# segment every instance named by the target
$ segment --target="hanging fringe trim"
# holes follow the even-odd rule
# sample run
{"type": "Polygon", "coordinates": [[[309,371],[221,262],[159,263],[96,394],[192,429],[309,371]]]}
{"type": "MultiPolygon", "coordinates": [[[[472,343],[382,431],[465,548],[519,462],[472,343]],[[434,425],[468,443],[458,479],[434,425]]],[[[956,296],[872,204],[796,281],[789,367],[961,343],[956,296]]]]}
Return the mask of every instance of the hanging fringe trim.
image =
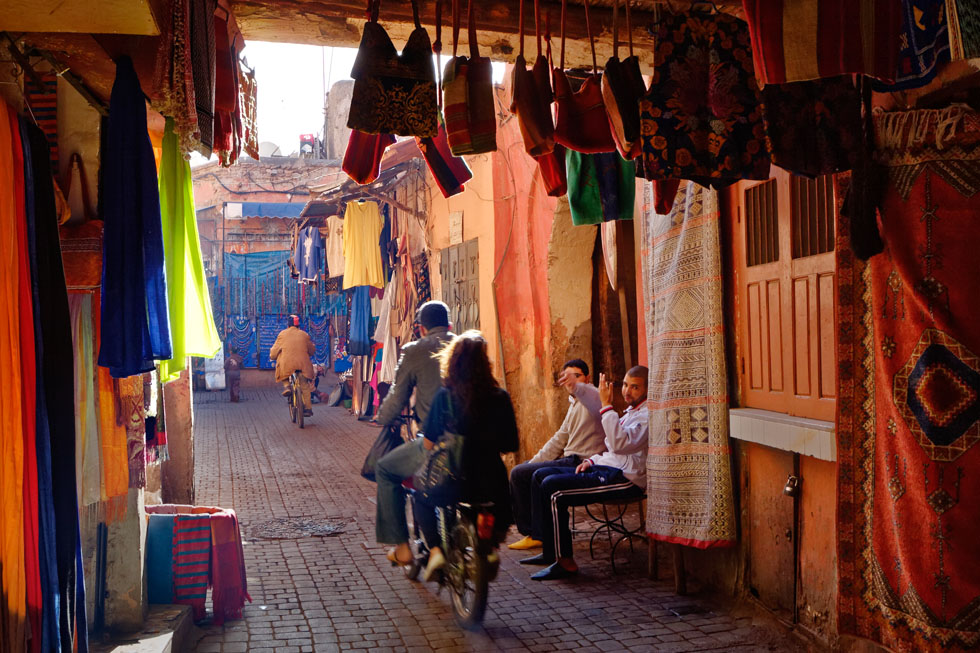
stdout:
{"type": "Polygon", "coordinates": [[[109,498],[104,505],[104,522],[107,524],[115,523],[125,518],[127,512],[128,500],[128,494],[109,498]]]}
{"type": "Polygon", "coordinates": [[[942,109],[893,112],[878,114],[875,120],[875,126],[877,146],[881,150],[899,151],[920,148],[926,145],[927,140],[932,140],[936,150],[943,150],[956,136],[962,125],[965,113],[961,107],[953,106],[942,109]]]}

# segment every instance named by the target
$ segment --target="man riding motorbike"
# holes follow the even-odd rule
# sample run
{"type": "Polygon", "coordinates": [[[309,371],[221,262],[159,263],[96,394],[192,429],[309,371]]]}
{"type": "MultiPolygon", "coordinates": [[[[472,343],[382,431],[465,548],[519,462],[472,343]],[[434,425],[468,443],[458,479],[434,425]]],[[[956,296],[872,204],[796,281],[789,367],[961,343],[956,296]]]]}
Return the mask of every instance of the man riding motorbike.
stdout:
{"type": "Polygon", "coordinates": [[[300,370],[300,382],[303,405],[304,416],[312,416],[311,391],[311,382],[314,377],[314,371],[311,357],[315,352],[316,348],[308,333],[299,328],[300,321],[298,315],[289,315],[289,327],[279,333],[275,342],[269,352],[270,359],[276,361],[275,380],[284,384],[283,396],[288,396],[290,392],[289,380],[293,372],[300,370]]]}

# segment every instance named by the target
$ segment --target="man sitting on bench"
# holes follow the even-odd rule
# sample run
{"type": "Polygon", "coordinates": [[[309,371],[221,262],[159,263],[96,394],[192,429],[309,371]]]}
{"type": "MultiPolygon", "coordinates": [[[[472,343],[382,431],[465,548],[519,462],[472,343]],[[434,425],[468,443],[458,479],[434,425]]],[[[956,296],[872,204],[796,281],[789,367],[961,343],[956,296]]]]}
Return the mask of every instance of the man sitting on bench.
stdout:
{"type": "Polygon", "coordinates": [[[600,412],[607,451],[586,459],[572,471],[564,466],[538,468],[531,478],[532,518],[539,525],[543,543],[543,553],[521,560],[521,564],[548,565],[546,569],[530,576],[535,580],[549,580],[567,578],[577,573],[578,568],[573,558],[568,507],[576,505],[586,505],[608,500],[631,499],[643,496],[646,488],[646,463],[648,444],[648,414],[644,407],[647,397],[648,369],[639,365],[627,371],[622,386],[622,394],[628,406],[622,418],[617,416],[612,406],[613,383],[600,374],[599,393],[602,406],[600,412]]]}

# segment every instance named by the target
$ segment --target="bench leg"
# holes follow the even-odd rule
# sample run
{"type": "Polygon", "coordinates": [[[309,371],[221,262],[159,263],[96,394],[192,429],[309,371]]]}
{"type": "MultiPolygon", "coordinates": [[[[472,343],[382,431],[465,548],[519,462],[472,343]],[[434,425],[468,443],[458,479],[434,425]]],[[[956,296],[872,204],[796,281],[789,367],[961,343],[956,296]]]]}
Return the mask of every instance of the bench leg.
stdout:
{"type": "Polygon", "coordinates": [[[676,595],[687,595],[686,580],[686,572],[683,560],[683,546],[676,544],[672,545],[673,553],[674,580],[675,588],[676,595]]]}
{"type": "Polygon", "coordinates": [[[659,575],[657,553],[657,542],[654,538],[647,537],[648,551],[647,567],[648,577],[653,580],[658,580],[659,575]]]}

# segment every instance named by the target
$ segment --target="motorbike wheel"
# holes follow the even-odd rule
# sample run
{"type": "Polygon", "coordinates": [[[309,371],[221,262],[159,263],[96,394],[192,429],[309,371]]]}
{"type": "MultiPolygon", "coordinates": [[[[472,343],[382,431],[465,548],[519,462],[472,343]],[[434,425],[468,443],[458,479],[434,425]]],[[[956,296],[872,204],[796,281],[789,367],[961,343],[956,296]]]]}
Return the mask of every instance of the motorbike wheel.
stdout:
{"type": "Polygon", "coordinates": [[[296,420],[300,429],[304,428],[305,409],[305,405],[303,401],[301,388],[298,383],[294,385],[293,396],[293,404],[295,408],[296,420]]]}
{"type": "Polygon", "coordinates": [[[293,394],[291,392],[287,398],[287,403],[289,408],[291,420],[293,423],[297,423],[297,409],[293,394]]]}
{"type": "Polygon", "coordinates": [[[452,529],[447,559],[448,584],[451,592],[451,600],[455,621],[460,627],[470,630],[477,628],[482,622],[487,605],[489,578],[490,572],[485,554],[480,552],[474,525],[464,518],[452,529]]]}
{"type": "Polygon", "coordinates": [[[413,558],[412,562],[402,566],[405,577],[409,580],[413,581],[417,580],[420,573],[427,562],[428,556],[428,551],[415,524],[414,511],[414,503],[410,497],[406,497],[406,512],[409,534],[409,545],[411,549],[413,558]]]}

